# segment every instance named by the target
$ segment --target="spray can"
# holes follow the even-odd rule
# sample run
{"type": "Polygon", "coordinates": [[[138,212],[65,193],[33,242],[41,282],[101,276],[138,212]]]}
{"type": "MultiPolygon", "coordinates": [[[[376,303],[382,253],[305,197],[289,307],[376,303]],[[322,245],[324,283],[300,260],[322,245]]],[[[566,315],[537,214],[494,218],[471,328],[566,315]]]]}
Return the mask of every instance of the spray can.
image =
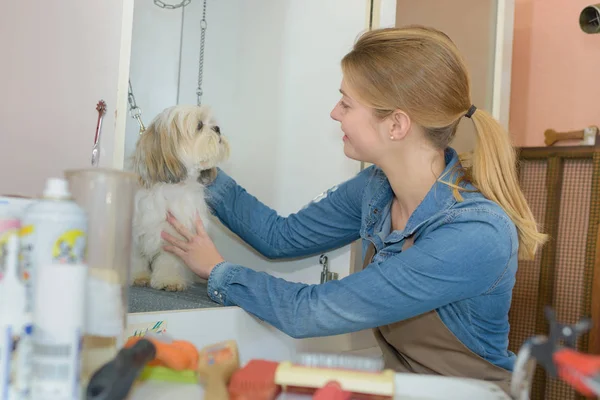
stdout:
{"type": "Polygon", "coordinates": [[[2,252],[4,271],[0,292],[0,400],[12,400],[21,398],[16,389],[15,382],[18,358],[21,354],[20,341],[21,334],[25,328],[26,322],[24,313],[25,309],[25,288],[18,276],[18,260],[19,242],[18,234],[15,229],[8,237],[4,244],[2,252]]]}
{"type": "Polygon", "coordinates": [[[33,320],[33,349],[32,356],[33,374],[31,388],[31,400],[75,400],[80,398],[81,353],[85,321],[86,295],[88,269],[85,264],[40,264],[37,271],[39,279],[36,284],[33,320]],[[61,287],[69,290],[56,290],[61,287]]]}
{"type": "MultiPolygon", "coordinates": [[[[27,319],[20,341],[20,350],[17,362],[17,371],[15,379],[18,392],[26,395],[30,393],[32,375],[37,371],[32,371],[33,341],[35,334],[35,328],[32,323],[36,289],[38,283],[37,270],[43,265],[81,265],[84,260],[87,241],[87,214],[72,200],[67,181],[59,178],[49,178],[46,183],[42,198],[37,200],[25,209],[21,220],[19,264],[19,273],[25,284],[26,294],[25,314],[27,319]]],[[[62,292],[60,288],[69,287],[64,283],[59,283],[54,288],[56,293],[62,292]]],[[[72,301],[79,301],[73,297],[72,301]]]]}
{"type": "Polygon", "coordinates": [[[49,178],[46,183],[42,198],[26,208],[21,223],[20,237],[21,235],[20,262],[21,272],[28,291],[27,312],[32,313],[34,287],[37,281],[35,274],[37,266],[43,264],[81,264],[84,260],[86,247],[87,229],[87,216],[84,210],[73,201],[66,180],[58,178],[49,178]]]}

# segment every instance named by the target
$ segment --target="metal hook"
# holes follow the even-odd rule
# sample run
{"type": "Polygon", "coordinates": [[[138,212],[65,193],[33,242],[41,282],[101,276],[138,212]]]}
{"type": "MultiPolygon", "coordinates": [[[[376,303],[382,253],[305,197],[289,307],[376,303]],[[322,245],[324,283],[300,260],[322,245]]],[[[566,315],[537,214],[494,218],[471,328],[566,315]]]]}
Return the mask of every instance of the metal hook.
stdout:
{"type": "Polygon", "coordinates": [[[329,266],[328,257],[324,254],[322,254],[319,259],[319,263],[323,266],[323,269],[321,273],[321,283],[324,283],[331,280],[337,280],[338,278],[338,273],[333,272],[329,271],[329,266]]]}

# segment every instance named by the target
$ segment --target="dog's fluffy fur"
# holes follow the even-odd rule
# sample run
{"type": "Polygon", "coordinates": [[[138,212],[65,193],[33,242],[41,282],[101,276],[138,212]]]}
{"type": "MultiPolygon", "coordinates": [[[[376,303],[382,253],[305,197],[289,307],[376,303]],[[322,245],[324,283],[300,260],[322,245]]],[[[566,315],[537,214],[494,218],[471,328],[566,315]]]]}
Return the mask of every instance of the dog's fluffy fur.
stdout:
{"type": "Polygon", "coordinates": [[[229,157],[229,144],[212,118],[210,109],[205,106],[185,106],[179,105],[166,109],[153,120],[138,140],[132,160],[133,169],[140,177],[140,187],[136,195],[133,229],[132,283],[136,285],[171,291],[186,290],[198,277],[176,256],[164,251],[161,247],[167,243],[161,238],[161,231],[166,231],[184,241],[165,219],[168,211],[192,232],[196,232],[193,224],[197,212],[203,221],[207,221],[208,211],[205,200],[204,185],[216,177],[216,166],[229,157]]]}

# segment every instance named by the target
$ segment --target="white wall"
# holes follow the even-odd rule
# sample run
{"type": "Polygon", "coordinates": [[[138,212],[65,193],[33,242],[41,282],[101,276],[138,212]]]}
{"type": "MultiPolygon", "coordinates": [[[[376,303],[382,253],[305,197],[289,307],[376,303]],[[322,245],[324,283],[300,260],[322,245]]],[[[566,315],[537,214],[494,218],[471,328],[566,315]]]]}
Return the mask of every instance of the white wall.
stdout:
{"type": "Polygon", "coordinates": [[[62,177],[65,169],[91,167],[91,154],[98,115],[96,105],[101,98],[107,103],[107,109],[102,130],[100,167],[113,166],[113,157],[122,151],[119,143],[114,140],[115,127],[124,119],[117,112],[121,85],[119,71],[120,66],[128,65],[129,56],[121,53],[123,43],[130,36],[127,27],[133,5],[132,0],[111,0],[100,2],[85,2],[69,0],[56,2],[33,2],[11,1],[3,2],[0,11],[0,129],[0,194],[41,195],[47,177],[62,177]]]}
{"type": "MultiPolygon", "coordinates": [[[[329,112],[339,99],[338,89],[341,79],[340,60],[350,49],[358,34],[366,28],[367,0],[322,0],[299,1],[285,0],[225,1],[209,0],[207,8],[208,27],[206,37],[203,103],[212,106],[224,134],[228,136],[232,146],[231,160],[222,167],[251,193],[283,215],[296,211],[324,190],[349,178],[359,171],[360,164],[343,156],[340,126],[329,118],[329,112]]],[[[183,17],[182,63],[179,103],[195,103],[197,79],[202,0],[194,0],[183,10],[171,11],[158,8],[150,1],[135,0],[131,78],[138,105],[143,108],[145,125],[161,110],[176,103],[181,23],[183,17]]],[[[212,227],[211,232],[219,249],[228,260],[261,270],[268,270],[285,279],[317,283],[320,277],[318,258],[271,263],[261,258],[224,229],[212,227]]],[[[350,247],[329,254],[332,269],[346,273],[350,263],[350,247]]],[[[137,139],[138,128],[134,120],[128,119],[126,153],[130,153],[137,139]]]]}

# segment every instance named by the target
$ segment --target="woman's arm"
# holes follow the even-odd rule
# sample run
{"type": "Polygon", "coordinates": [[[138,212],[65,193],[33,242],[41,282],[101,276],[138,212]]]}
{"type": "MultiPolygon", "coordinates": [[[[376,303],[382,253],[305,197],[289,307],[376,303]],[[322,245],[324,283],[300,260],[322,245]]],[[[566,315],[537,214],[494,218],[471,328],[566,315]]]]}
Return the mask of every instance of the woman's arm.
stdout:
{"type": "Polygon", "coordinates": [[[234,264],[222,262],[213,269],[209,277],[208,294],[215,301],[225,305],[237,305],[293,337],[298,338],[343,334],[384,325],[413,317],[456,301],[483,294],[492,289],[509,269],[517,266],[509,262],[516,253],[516,232],[508,219],[486,211],[471,210],[468,217],[463,215],[418,239],[412,247],[380,263],[372,263],[366,269],[340,280],[317,285],[311,285],[290,282],[234,264]]]}
{"type": "Polygon", "coordinates": [[[325,251],[345,245],[358,239],[361,225],[361,205],[364,189],[372,173],[372,168],[368,168],[349,180],[329,190],[298,212],[286,217],[279,216],[276,211],[270,208],[248,193],[230,177],[220,170],[214,182],[207,187],[207,202],[222,223],[239,236],[256,250],[268,258],[279,258],[304,256],[325,251]]]}

